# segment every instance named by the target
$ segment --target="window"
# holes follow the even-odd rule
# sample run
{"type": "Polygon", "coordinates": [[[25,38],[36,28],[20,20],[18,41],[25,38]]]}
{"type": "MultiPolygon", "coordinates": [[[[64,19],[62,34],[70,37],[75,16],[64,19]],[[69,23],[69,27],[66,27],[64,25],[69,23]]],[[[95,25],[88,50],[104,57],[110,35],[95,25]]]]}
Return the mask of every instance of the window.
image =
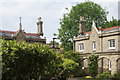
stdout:
{"type": "Polygon", "coordinates": [[[113,40],[108,40],[109,48],[110,49],[115,49],[115,39],[111,39],[113,40]]]}
{"type": "Polygon", "coordinates": [[[108,69],[111,70],[111,62],[112,61],[108,60],[108,69]]]}
{"type": "Polygon", "coordinates": [[[78,46],[80,46],[80,51],[83,51],[84,49],[84,44],[82,43],[78,46]]]}
{"type": "Polygon", "coordinates": [[[92,46],[93,50],[96,50],[96,43],[97,42],[93,41],[92,46]]]}

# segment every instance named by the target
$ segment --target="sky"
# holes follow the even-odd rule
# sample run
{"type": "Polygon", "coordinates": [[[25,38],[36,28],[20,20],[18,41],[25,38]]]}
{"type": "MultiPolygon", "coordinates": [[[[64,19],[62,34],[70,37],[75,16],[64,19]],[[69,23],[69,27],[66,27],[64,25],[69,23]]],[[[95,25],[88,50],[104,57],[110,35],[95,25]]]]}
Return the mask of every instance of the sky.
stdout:
{"type": "MultiPolygon", "coordinates": [[[[46,37],[47,41],[47,43],[51,41],[54,36],[53,35],[54,33],[58,34],[58,30],[60,27],[60,20],[63,16],[63,14],[69,12],[65,10],[66,7],[70,10],[72,7],[79,3],[82,3],[89,0],[0,0],[0,30],[2,30],[17,31],[19,28],[19,17],[22,17],[22,25],[25,32],[30,33],[36,33],[37,31],[37,26],[36,24],[38,17],[42,17],[43,24],[43,28],[44,36],[42,37],[46,37]]],[[[109,12],[108,17],[107,15],[108,20],[111,20],[112,18],[112,16],[116,19],[120,18],[120,16],[118,16],[118,1],[120,0],[90,0],[100,5],[109,12]]],[[[59,43],[59,40],[55,40],[58,41],[59,43]]]]}

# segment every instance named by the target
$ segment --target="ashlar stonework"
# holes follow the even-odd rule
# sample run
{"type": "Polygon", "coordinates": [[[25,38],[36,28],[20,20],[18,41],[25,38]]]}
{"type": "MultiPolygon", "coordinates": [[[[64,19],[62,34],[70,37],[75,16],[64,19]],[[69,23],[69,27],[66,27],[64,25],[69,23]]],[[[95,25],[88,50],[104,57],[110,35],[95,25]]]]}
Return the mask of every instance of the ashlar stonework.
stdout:
{"type": "MultiPolygon", "coordinates": [[[[81,24],[80,22],[80,29],[79,33],[83,33],[81,34],[80,34],[76,37],[73,39],[74,45],[73,43],[74,49],[74,51],[79,52],[81,53],[79,54],[83,57],[82,64],[83,62],[82,69],[83,69],[87,71],[88,67],[88,58],[91,54],[95,54],[99,56],[98,65],[98,73],[101,73],[105,71],[110,71],[112,75],[113,74],[120,72],[120,26],[116,26],[104,29],[98,27],[97,28],[95,23],[93,20],[92,28],[90,32],[85,32],[85,30],[82,31],[81,29],[85,29],[81,27],[85,27],[85,25],[81,25],[84,23],[81,24]]],[[[79,19],[82,20],[84,19],[79,19]]],[[[85,20],[84,21],[85,23],[85,20]]]]}

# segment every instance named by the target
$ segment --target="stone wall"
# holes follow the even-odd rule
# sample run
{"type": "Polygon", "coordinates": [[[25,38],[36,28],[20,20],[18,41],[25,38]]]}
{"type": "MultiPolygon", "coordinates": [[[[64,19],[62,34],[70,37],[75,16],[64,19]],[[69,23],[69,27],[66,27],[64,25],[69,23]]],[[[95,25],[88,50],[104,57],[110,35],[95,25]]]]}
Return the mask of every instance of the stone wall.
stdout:
{"type": "MultiPolygon", "coordinates": [[[[98,64],[98,73],[101,73],[105,71],[110,71],[112,75],[113,74],[120,72],[120,53],[106,53],[100,54],[96,53],[96,55],[99,55],[98,64]]],[[[85,57],[85,62],[83,59],[83,63],[84,65],[83,64],[84,69],[87,69],[88,65],[88,64],[87,60],[91,54],[88,55],[84,54],[82,55],[84,60],[85,57]]]]}

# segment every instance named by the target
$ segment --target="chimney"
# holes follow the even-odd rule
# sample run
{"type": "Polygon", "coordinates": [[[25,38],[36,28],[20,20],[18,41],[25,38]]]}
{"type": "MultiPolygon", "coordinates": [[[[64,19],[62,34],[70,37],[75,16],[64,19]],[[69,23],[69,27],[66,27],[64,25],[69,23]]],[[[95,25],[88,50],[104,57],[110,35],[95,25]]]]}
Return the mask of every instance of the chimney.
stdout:
{"type": "Polygon", "coordinates": [[[37,32],[38,34],[43,36],[43,31],[42,26],[43,22],[41,18],[41,17],[38,18],[37,27],[37,32]]]}
{"type": "Polygon", "coordinates": [[[85,22],[84,17],[80,16],[79,27],[79,33],[78,31],[79,35],[83,35],[85,31],[86,24],[86,20],[85,22]]]}

